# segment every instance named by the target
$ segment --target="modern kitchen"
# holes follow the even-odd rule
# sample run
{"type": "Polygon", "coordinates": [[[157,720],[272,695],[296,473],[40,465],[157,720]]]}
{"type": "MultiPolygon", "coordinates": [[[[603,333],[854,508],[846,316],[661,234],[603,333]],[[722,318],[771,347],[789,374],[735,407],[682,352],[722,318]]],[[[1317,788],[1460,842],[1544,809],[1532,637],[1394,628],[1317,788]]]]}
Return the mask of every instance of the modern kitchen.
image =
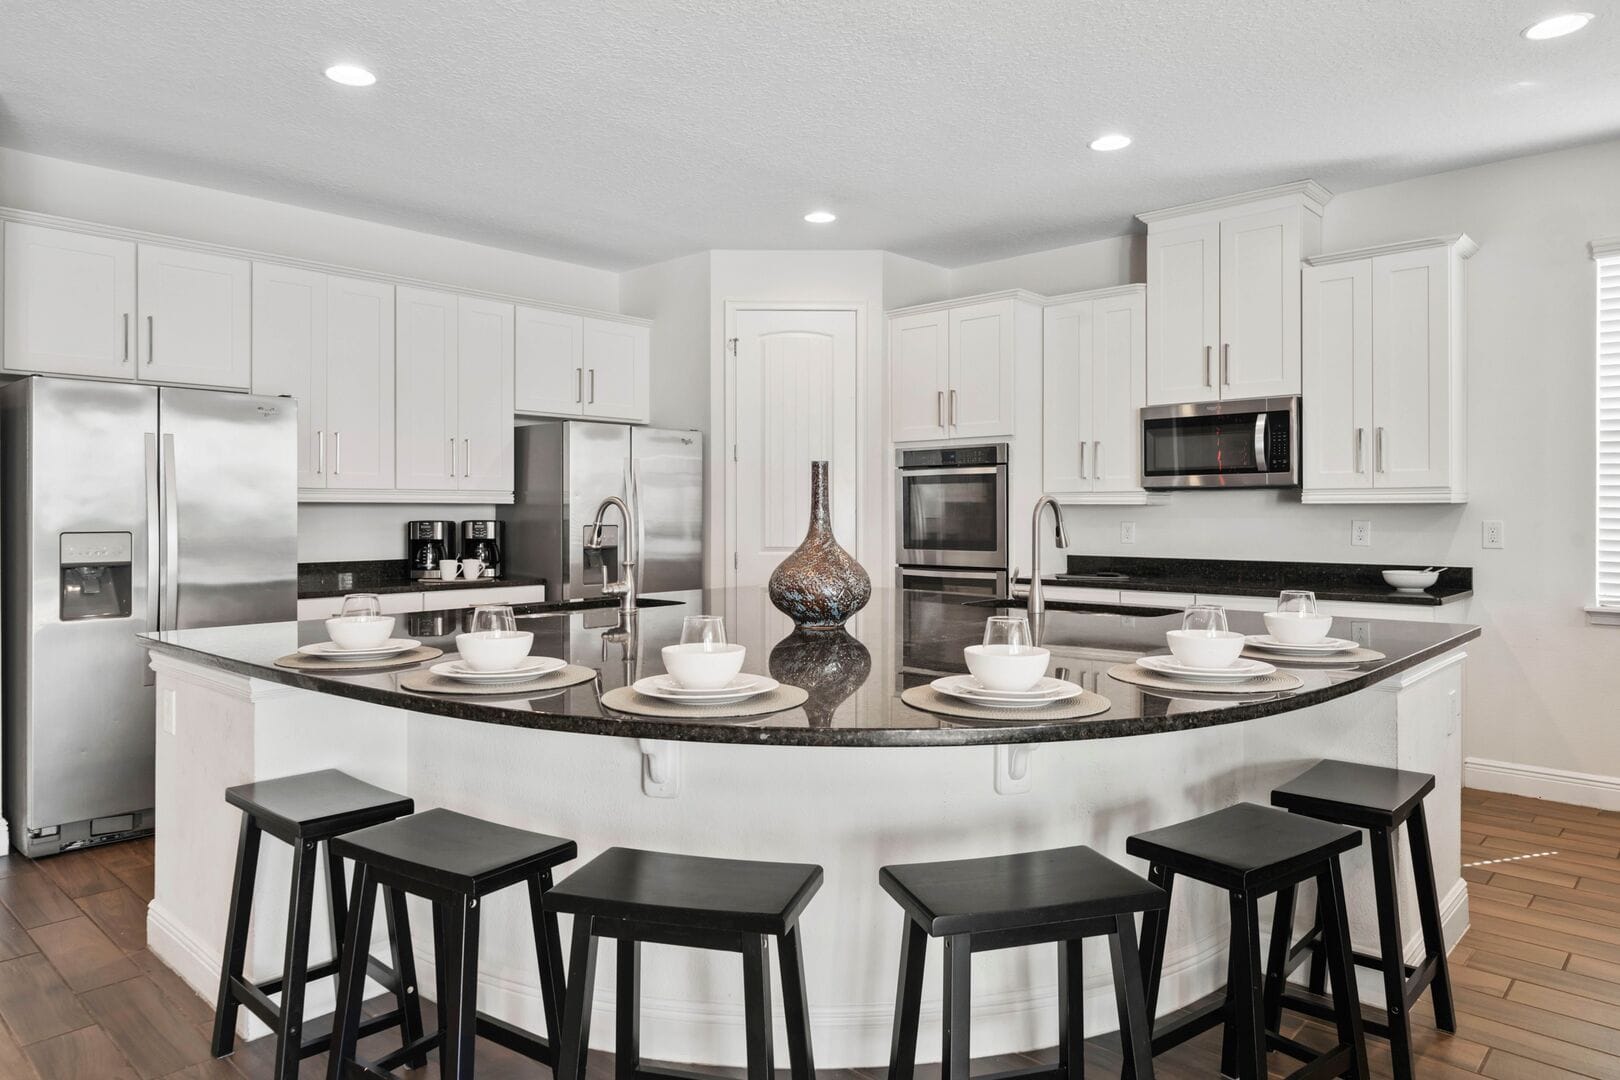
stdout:
{"type": "Polygon", "coordinates": [[[1620,7],[1378,3],[1301,18],[1272,4],[924,5],[681,3],[536,9],[493,4],[65,5],[24,0],[0,37],[0,934],[0,1077],[231,1080],[359,1077],[877,1080],[1620,1077],[1620,737],[1611,719],[1620,670],[1620,102],[1612,76],[1620,7]]]}

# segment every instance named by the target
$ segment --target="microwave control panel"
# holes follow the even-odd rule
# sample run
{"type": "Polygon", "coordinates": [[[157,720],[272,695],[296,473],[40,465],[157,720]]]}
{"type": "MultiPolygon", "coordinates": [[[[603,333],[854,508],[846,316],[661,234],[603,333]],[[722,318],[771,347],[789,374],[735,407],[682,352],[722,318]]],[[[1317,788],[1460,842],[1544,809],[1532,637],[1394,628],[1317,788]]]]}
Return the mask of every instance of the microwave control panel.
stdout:
{"type": "Polygon", "coordinates": [[[1266,472],[1292,472],[1292,434],[1290,428],[1290,414],[1286,411],[1277,411],[1269,414],[1267,420],[1266,451],[1266,472]]]}

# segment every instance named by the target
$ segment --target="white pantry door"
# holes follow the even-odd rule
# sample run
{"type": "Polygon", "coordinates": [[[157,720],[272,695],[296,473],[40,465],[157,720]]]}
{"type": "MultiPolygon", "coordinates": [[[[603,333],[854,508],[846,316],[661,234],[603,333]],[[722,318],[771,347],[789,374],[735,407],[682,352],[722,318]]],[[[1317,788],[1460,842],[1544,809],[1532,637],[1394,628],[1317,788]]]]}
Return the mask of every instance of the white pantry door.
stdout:
{"type": "Polygon", "coordinates": [[[853,551],[856,537],[856,491],[857,317],[853,310],[743,310],[736,313],[732,331],[735,337],[733,434],[737,451],[730,507],[735,558],[734,585],[764,586],[775,567],[803,541],[809,522],[811,461],[829,460],[834,531],[841,543],[853,551]]]}

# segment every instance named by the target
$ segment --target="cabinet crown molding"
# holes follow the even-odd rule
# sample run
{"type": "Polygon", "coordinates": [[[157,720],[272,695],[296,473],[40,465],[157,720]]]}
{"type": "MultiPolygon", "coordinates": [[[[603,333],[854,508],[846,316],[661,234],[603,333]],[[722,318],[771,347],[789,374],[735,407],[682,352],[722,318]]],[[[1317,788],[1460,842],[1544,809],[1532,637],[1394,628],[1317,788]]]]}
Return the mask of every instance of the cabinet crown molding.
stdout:
{"type": "Polygon", "coordinates": [[[1459,259],[1467,259],[1478,251],[1479,245],[1465,233],[1444,236],[1430,237],[1304,257],[1303,262],[1310,266],[1322,266],[1432,248],[1451,248],[1459,259]]]}
{"type": "Polygon", "coordinates": [[[979,303],[1010,299],[1041,305],[1048,303],[1048,298],[1024,289],[1011,289],[949,299],[887,310],[884,316],[891,317],[945,310],[979,303]]]}
{"type": "Polygon", "coordinates": [[[1208,213],[1221,212],[1254,204],[1273,202],[1291,201],[1318,215],[1332,198],[1332,193],[1314,180],[1307,179],[1262,189],[1238,193],[1182,205],[1139,213],[1136,218],[1147,224],[1208,213]]]}
{"type": "Polygon", "coordinates": [[[1130,283],[1120,285],[1043,297],[1043,304],[1048,307],[1071,303],[1137,294],[1145,295],[1147,286],[1143,283],[1130,283]]]}

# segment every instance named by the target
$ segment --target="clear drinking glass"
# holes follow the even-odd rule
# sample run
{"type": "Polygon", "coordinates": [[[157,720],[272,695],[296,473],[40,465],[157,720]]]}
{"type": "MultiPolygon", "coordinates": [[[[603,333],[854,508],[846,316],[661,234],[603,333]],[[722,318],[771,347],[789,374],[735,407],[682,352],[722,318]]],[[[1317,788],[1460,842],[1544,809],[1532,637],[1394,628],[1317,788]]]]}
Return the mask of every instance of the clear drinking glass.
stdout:
{"type": "Polygon", "coordinates": [[[1306,590],[1283,590],[1279,596],[1276,611],[1301,615],[1312,615],[1317,614],[1317,602],[1314,592],[1306,590]]]}
{"type": "Polygon", "coordinates": [[[381,614],[379,597],[375,594],[350,594],[343,597],[339,613],[340,618],[350,618],[377,617],[381,614]]]}
{"type": "Polygon", "coordinates": [[[511,605],[491,604],[476,607],[473,611],[470,628],[471,633],[492,632],[512,633],[516,630],[514,614],[511,605]]]}
{"type": "Polygon", "coordinates": [[[711,615],[690,615],[683,619],[681,638],[681,644],[698,644],[703,646],[705,650],[727,643],[723,616],[711,615]]]}
{"type": "Polygon", "coordinates": [[[1184,612],[1182,629],[1186,631],[1199,632],[1210,634],[1223,633],[1229,631],[1225,609],[1217,605],[1198,604],[1187,607],[1184,612]]]}
{"type": "Polygon", "coordinates": [[[983,640],[984,647],[1004,646],[1009,653],[1017,653],[1031,648],[1032,641],[1029,624],[1025,616],[1021,615],[995,616],[987,618],[983,640]]]}

